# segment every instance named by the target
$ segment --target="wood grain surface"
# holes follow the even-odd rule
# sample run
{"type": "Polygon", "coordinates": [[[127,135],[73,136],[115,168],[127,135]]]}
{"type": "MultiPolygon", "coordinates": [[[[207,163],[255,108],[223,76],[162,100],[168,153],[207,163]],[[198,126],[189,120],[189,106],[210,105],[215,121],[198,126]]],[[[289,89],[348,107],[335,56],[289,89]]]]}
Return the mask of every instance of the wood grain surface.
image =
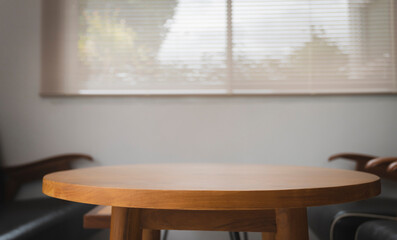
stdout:
{"type": "Polygon", "coordinates": [[[97,206],[84,215],[84,219],[83,224],[84,228],[91,229],[110,229],[111,213],[111,206],[97,206]]]}
{"type": "Polygon", "coordinates": [[[379,177],[371,174],[346,170],[309,167],[259,165],[219,164],[151,164],[146,165],[110,166],[64,171],[50,174],[45,176],[43,182],[43,192],[49,196],[72,201],[92,204],[134,208],[170,209],[181,210],[241,210],[287,208],[303,208],[309,206],[331,204],[359,200],[378,195],[380,191],[380,184],[379,177]]]}
{"type": "MultiPolygon", "coordinates": [[[[192,230],[215,231],[227,231],[250,232],[276,232],[276,223],[275,210],[214,210],[210,211],[206,210],[200,210],[196,211],[188,210],[169,210],[147,209],[141,209],[141,216],[140,223],[142,229],[159,230],[192,230]]],[[[84,215],[84,228],[103,229],[110,228],[111,216],[111,206],[99,206],[84,215]]]]}

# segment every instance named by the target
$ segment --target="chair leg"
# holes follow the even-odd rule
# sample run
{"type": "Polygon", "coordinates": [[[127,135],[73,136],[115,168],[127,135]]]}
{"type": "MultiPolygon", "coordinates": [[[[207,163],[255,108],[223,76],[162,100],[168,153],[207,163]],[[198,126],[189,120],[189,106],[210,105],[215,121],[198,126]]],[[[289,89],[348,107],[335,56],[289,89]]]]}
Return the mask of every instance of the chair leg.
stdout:
{"type": "Polygon", "coordinates": [[[235,239],[236,240],[241,240],[240,237],[240,233],[238,232],[233,232],[235,239]]]}
{"type": "Polygon", "coordinates": [[[233,232],[229,232],[229,234],[230,240],[235,240],[235,237],[233,232]]]}
{"type": "Polygon", "coordinates": [[[164,230],[164,234],[163,235],[162,240],[167,240],[168,236],[168,230],[164,230]]]}
{"type": "Polygon", "coordinates": [[[243,232],[243,238],[244,240],[248,240],[248,233],[247,232],[243,232]]]}

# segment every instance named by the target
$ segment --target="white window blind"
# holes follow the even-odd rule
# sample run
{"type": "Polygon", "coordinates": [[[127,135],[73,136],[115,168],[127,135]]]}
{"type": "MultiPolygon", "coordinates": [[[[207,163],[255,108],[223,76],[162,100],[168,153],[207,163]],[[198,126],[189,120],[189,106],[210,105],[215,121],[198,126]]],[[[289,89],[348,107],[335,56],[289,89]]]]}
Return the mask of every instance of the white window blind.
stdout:
{"type": "Polygon", "coordinates": [[[171,0],[43,0],[43,75],[42,94],[49,94],[249,94],[295,94],[396,92],[396,35],[395,0],[171,0]]]}

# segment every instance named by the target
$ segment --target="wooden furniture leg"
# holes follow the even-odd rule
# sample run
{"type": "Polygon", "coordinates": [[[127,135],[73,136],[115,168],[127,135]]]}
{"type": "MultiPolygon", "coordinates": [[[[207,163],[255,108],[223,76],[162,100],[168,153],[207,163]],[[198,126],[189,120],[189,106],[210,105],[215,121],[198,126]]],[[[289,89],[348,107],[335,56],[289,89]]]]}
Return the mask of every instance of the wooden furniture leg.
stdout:
{"type": "Polygon", "coordinates": [[[142,240],[160,240],[160,230],[153,230],[147,229],[143,229],[142,240]]]}
{"type": "Polygon", "coordinates": [[[269,232],[263,232],[262,235],[262,240],[275,240],[275,233],[269,232]]]}
{"type": "MultiPolygon", "coordinates": [[[[194,211],[172,210],[140,209],[133,209],[113,207],[110,221],[111,233],[111,240],[160,240],[160,229],[189,230],[235,231],[258,232],[262,232],[262,240],[308,240],[308,232],[306,208],[281,209],[271,210],[245,211],[194,211]]],[[[85,226],[89,228],[109,228],[109,222],[110,208],[100,207],[85,215],[85,226]]]]}
{"type": "Polygon", "coordinates": [[[110,240],[142,240],[142,230],[140,222],[140,215],[141,209],[134,209],[119,207],[112,207],[111,221],[110,234],[110,240]]]}
{"type": "Polygon", "coordinates": [[[307,213],[306,208],[294,208],[290,209],[276,209],[276,228],[277,228],[274,240],[309,240],[308,234],[307,213]]]}

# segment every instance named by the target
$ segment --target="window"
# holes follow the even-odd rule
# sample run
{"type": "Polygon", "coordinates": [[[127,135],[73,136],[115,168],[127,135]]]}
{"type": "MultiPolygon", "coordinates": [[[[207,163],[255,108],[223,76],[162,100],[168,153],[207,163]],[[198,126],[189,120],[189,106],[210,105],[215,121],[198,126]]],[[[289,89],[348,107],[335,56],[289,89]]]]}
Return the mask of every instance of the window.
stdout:
{"type": "Polygon", "coordinates": [[[42,95],[109,94],[309,94],[332,93],[395,93],[397,89],[396,72],[396,7],[395,0],[196,0],[43,0],[43,21],[42,28],[43,70],[42,95]]]}

